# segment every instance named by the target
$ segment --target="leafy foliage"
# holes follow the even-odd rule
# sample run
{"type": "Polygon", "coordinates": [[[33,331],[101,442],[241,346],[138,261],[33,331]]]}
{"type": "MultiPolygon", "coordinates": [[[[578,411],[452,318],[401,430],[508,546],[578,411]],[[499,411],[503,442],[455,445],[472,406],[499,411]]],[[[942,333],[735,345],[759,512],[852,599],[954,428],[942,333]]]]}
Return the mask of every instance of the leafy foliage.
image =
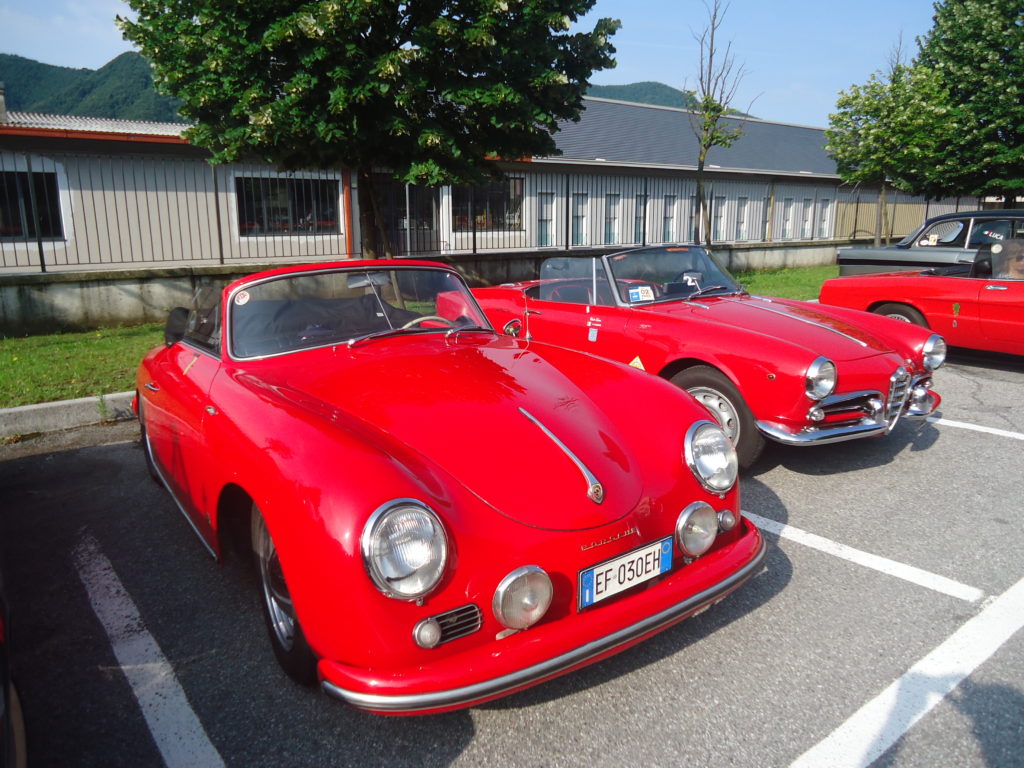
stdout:
{"type": "Polygon", "coordinates": [[[1009,195],[1024,191],[1024,34],[1024,8],[1019,0],[946,0],[937,4],[933,27],[920,43],[921,49],[918,62],[934,71],[951,104],[949,142],[942,152],[947,180],[945,187],[949,193],[1009,195]]]}
{"type": "Polygon", "coordinates": [[[157,94],[154,88],[148,62],[139,53],[129,52],[120,55],[98,70],[78,69],[49,65],[19,56],[0,54],[0,78],[7,86],[6,101],[8,109],[17,111],[170,122],[181,121],[176,100],[157,94]]]}
{"type": "Polygon", "coordinates": [[[569,33],[570,24],[591,7],[595,0],[423,0],[323,0],[319,2],[282,2],[271,0],[225,3],[214,0],[130,0],[138,21],[118,20],[125,34],[153,63],[158,87],[182,100],[182,113],[197,124],[188,133],[189,140],[212,151],[216,162],[232,161],[251,152],[286,169],[345,167],[367,172],[372,165],[390,167],[402,181],[434,185],[476,179],[496,172],[495,159],[553,154],[558,120],[578,120],[588,79],[594,70],[614,65],[610,40],[619,23],[603,18],[592,32],[569,33]]]}
{"type": "Polygon", "coordinates": [[[864,86],[855,85],[841,94],[826,134],[827,148],[844,180],[877,183],[889,182],[902,189],[935,198],[950,195],[1011,195],[1024,191],[1024,104],[1021,97],[1024,80],[1024,17],[1019,0],[943,0],[935,5],[934,27],[919,43],[919,54],[910,66],[895,62],[887,75],[875,72],[864,86]]]}

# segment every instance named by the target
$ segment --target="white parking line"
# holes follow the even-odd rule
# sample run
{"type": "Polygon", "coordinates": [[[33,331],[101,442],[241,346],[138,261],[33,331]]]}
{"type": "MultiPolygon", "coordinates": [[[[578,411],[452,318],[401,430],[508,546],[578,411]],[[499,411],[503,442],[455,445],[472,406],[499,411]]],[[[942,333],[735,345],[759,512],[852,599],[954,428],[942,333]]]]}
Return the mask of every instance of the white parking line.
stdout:
{"type": "Polygon", "coordinates": [[[816,535],[743,510],[744,515],[760,529],[860,565],[919,585],[956,598],[971,602],[978,602],[985,596],[983,591],[924,570],[850,547],[816,535]]]}
{"type": "Polygon", "coordinates": [[[936,424],[975,431],[1020,440],[1024,440],[1024,434],[995,428],[987,427],[935,417],[928,417],[927,421],[936,424]]]}
{"type": "Polygon", "coordinates": [[[865,768],[880,756],[1018,631],[1024,624],[1024,578],[1001,595],[871,701],[866,704],[830,735],[799,757],[790,768],[865,768]]]}
{"type": "Polygon", "coordinates": [[[225,765],[190,705],[168,662],[154,639],[147,631],[137,609],[93,537],[86,535],[75,549],[73,556],[81,580],[85,586],[93,609],[107,633],[116,658],[130,685],[167,768],[192,768],[196,766],[219,768],[225,765]]]}

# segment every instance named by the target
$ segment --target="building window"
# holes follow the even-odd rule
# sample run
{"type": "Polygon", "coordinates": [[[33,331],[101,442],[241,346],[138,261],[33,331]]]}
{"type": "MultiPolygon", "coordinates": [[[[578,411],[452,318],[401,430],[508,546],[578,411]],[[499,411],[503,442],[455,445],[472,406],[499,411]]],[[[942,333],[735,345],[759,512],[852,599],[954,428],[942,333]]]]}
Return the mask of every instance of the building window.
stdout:
{"type": "Polygon", "coordinates": [[[604,243],[609,244],[613,244],[618,243],[619,233],[619,211],[620,195],[615,193],[605,195],[605,212],[604,243]]]}
{"type": "Polygon", "coordinates": [[[793,237],[793,214],[794,202],[793,198],[784,198],[783,203],[783,218],[782,235],[783,239],[789,239],[793,237]]]}
{"type": "Polygon", "coordinates": [[[688,220],[688,230],[685,240],[692,240],[697,242],[703,239],[700,233],[696,230],[697,212],[696,196],[690,196],[690,202],[688,220]]]}
{"type": "Polygon", "coordinates": [[[62,239],[63,235],[56,175],[54,172],[32,172],[30,184],[28,172],[0,172],[0,239],[6,240],[51,239],[62,239]]]}
{"type": "Polygon", "coordinates": [[[831,199],[822,199],[819,203],[819,217],[818,238],[827,238],[829,235],[829,229],[831,214],[831,199]]]}
{"type": "Polygon", "coordinates": [[[723,196],[718,196],[714,198],[713,225],[713,240],[718,241],[724,239],[724,229],[726,209],[726,198],[723,196]]]}
{"type": "Polygon", "coordinates": [[[676,223],[675,219],[676,213],[676,195],[665,195],[664,200],[663,225],[662,232],[662,242],[667,243],[673,243],[676,239],[676,223]]]}
{"type": "Polygon", "coordinates": [[[523,230],[522,213],[524,190],[524,177],[511,177],[506,179],[479,186],[452,186],[453,223],[455,231],[519,231],[523,230]]]}
{"type": "Polygon", "coordinates": [[[646,226],[645,228],[647,195],[645,194],[638,194],[635,198],[634,225],[634,230],[633,243],[646,243],[646,226]]]}
{"type": "Polygon", "coordinates": [[[587,244],[587,227],[588,193],[575,193],[573,197],[572,232],[572,245],[583,245],[587,244]]]}
{"type": "Polygon", "coordinates": [[[737,200],[737,206],[735,236],[736,241],[748,240],[747,218],[748,212],[748,205],[749,201],[747,197],[739,197],[737,200]]]}
{"type": "Polygon", "coordinates": [[[238,177],[236,181],[236,189],[239,229],[241,236],[250,236],[291,234],[304,235],[339,233],[339,182],[335,180],[323,180],[265,177],[238,177]]]}
{"type": "Polygon", "coordinates": [[[554,194],[550,192],[538,193],[538,246],[551,246],[553,243],[553,226],[554,194]]]}
{"type": "Polygon", "coordinates": [[[811,239],[813,232],[813,210],[814,204],[813,199],[805,198],[803,201],[801,228],[801,237],[804,239],[811,239]]]}

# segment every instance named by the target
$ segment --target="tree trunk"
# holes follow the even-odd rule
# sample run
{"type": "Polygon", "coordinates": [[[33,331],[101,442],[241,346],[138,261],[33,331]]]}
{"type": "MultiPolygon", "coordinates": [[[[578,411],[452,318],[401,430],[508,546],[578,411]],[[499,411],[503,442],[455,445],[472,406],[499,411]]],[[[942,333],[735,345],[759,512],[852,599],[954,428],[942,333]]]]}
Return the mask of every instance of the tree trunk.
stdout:
{"type": "Polygon", "coordinates": [[[359,184],[358,195],[362,248],[362,256],[367,259],[386,258],[393,258],[394,254],[376,187],[371,170],[361,168],[358,172],[359,184]]]}

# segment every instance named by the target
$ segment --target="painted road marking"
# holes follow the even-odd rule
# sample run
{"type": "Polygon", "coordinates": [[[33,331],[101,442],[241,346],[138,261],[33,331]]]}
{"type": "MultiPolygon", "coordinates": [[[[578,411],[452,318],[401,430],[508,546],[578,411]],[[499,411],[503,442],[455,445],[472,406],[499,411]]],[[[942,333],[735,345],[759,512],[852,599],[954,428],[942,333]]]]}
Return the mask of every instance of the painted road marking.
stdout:
{"type": "Polygon", "coordinates": [[[225,765],[190,705],[168,662],[154,639],[146,629],[137,609],[93,537],[86,535],[75,549],[73,556],[79,576],[87,591],[93,610],[106,631],[116,658],[131,687],[156,744],[168,768],[192,768],[196,766],[219,768],[225,765]]]}
{"type": "Polygon", "coordinates": [[[969,675],[990,657],[1024,625],[1024,578],[993,601],[934,650],[923,658],[881,693],[862,707],[836,730],[793,762],[790,768],[866,768],[949,694],[969,675]]]}
{"type": "Polygon", "coordinates": [[[1024,440],[1024,434],[995,428],[987,427],[935,417],[928,417],[927,421],[933,423],[946,426],[970,430],[1020,440],[1024,440]]]}
{"type": "Polygon", "coordinates": [[[743,514],[759,528],[787,539],[866,567],[968,602],[978,602],[984,598],[984,592],[980,590],[936,574],[847,546],[785,524],[744,511],[743,514]]]}

